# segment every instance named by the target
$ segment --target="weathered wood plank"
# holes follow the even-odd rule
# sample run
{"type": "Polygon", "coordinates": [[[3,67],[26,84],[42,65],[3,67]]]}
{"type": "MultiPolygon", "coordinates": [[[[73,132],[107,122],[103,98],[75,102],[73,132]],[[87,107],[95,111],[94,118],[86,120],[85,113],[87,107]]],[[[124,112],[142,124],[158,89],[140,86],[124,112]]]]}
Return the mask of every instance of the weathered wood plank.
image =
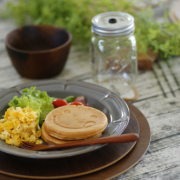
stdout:
{"type": "MultiPolygon", "coordinates": [[[[151,153],[146,153],[140,162],[136,166],[125,173],[112,180],[116,180],[156,180],[176,180],[180,179],[180,127],[179,123],[180,119],[180,73],[179,69],[180,65],[180,57],[170,58],[168,61],[160,61],[154,65],[152,70],[143,72],[139,72],[135,86],[139,96],[137,100],[133,102],[133,105],[140,109],[147,119],[151,129],[151,142],[150,147],[151,153]]],[[[7,33],[16,28],[16,26],[13,21],[0,19],[0,87],[0,91],[24,83],[33,81],[33,80],[20,77],[14,68],[5,50],[4,41],[7,33]]],[[[92,83],[90,71],[91,70],[90,63],[90,56],[89,52],[84,52],[78,51],[73,47],[72,47],[65,67],[61,74],[50,79],[77,79],[92,83]]],[[[2,7],[2,2],[5,2],[1,0],[0,3],[0,7],[2,7]]]]}
{"type": "Polygon", "coordinates": [[[151,139],[152,141],[162,138],[176,134],[180,132],[179,119],[180,121],[180,110],[179,112],[180,102],[177,98],[172,97],[167,99],[162,96],[159,96],[154,98],[139,102],[133,104],[140,109],[147,119],[150,125],[152,136],[151,134],[151,139]]]}
{"type": "Polygon", "coordinates": [[[160,180],[158,179],[167,180],[179,180],[180,178],[180,158],[179,154],[180,146],[176,146],[174,147],[162,149],[159,151],[154,152],[156,153],[146,154],[142,159],[136,166],[125,173],[118,177],[113,179],[114,180],[124,180],[122,179],[131,180],[160,180]]]}

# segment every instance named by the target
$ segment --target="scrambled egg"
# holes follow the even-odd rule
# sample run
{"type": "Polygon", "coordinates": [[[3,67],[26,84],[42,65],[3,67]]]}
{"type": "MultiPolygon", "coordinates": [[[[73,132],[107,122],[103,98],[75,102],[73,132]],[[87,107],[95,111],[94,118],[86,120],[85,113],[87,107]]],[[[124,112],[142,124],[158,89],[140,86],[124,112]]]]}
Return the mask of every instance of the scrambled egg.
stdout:
{"type": "Polygon", "coordinates": [[[6,142],[8,144],[10,144],[16,146],[20,146],[18,145],[22,142],[21,141],[31,142],[30,143],[42,144],[42,140],[38,139],[41,135],[41,130],[37,130],[37,126],[38,124],[37,119],[38,117],[37,112],[33,111],[31,108],[27,107],[22,109],[23,108],[17,107],[10,107],[6,112],[4,117],[5,118],[0,120],[0,138],[6,142]]]}

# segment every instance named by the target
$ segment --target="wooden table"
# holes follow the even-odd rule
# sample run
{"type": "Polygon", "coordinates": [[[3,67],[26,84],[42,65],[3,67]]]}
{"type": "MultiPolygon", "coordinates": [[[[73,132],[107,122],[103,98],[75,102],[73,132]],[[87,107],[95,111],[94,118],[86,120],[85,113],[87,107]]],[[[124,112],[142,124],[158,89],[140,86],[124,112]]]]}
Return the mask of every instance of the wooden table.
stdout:
{"type": "MultiPolygon", "coordinates": [[[[151,141],[149,149],[138,164],[123,174],[113,179],[114,180],[133,180],[137,179],[150,180],[158,179],[167,180],[175,180],[180,179],[180,69],[180,57],[168,59],[168,61],[159,61],[154,65],[152,70],[143,72],[139,72],[135,87],[138,93],[138,99],[132,102],[131,103],[139,109],[144,114],[148,121],[151,129],[151,141]]],[[[7,33],[16,27],[12,21],[0,19],[0,91],[4,90],[16,85],[32,81],[34,80],[23,78],[16,72],[7,55],[4,44],[4,39],[7,33]]],[[[71,79],[82,80],[87,82],[91,82],[90,67],[90,57],[89,53],[83,52],[78,52],[73,48],[72,48],[66,65],[62,73],[51,79],[71,79]]],[[[6,179],[11,179],[11,177],[7,177],[6,179]]]]}

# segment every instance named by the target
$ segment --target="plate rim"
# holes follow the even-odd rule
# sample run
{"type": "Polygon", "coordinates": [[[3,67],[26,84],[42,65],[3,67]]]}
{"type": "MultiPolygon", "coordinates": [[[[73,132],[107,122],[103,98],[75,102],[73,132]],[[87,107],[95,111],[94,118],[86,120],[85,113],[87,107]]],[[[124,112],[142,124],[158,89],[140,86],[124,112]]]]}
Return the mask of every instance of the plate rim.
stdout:
{"type": "MultiPolygon", "coordinates": [[[[109,95],[114,95],[118,97],[123,102],[128,113],[128,116],[126,120],[127,122],[124,126],[121,132],[117,134],[122,134],[124,130],[125,130],[129,123],[130,115],[130,111],[128,106],[126,102],[117,94],[108,89],[105,88],[94,84],[80,81],[72,80],[67,80],[61,79],[63,80],[39,80],[21,84],[17,85],[2,91],[1,93],[0,91],[0,99],[7,94],[9,93],[7,92],[17,92],[21,95],[20,91],[25,88],[33,86],[53,85],[58,84],[62,84],[66,86],[68,85],[72,85],[72,83],[74,83],[73,85],[79,86],[80,85],[85,85],[82,87],[88,88],[89,86],[95,88],[100,89],[105,92],[107,93],[107,97],[111,96],[109,95]]],[[[87,147],[86,150],[80,150],[80,151],[76,153],[74,151],[73,155],[72,154],[72,152],[71,152],[65,156],[59,155],[58,154],[50,155],[44,154],[48,151],[35,151],[32,153],[24,153],[16,151],[8,150],[6,149],[8,148],[2,148],[0,145],[0,151],[13,155],[28,158],[43,159],[58,158],[62,158],[71,156],[78,155],[84,153],[90,152],[94,150],[98,149],[108,144],[104,144],[102,145],[92,145],[87,147]]],[[[77,149],[79,148],[75,148],[73,149],[77,149]]],[[[14,147],[17,148],[19,147],[14,147]]],[[[28,150],[23,150],[26,151],[28,150]]]]}

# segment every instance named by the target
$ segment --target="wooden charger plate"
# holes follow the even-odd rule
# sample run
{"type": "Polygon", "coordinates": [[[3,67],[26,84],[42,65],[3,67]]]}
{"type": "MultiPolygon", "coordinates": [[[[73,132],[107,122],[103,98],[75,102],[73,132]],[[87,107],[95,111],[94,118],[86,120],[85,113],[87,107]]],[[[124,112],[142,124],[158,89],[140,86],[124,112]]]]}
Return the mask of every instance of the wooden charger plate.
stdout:
{"type": "Polygon", "coordinates": [[[1,152],[0,153],[0,174],[0,179],[7,180],[20,180],[19,176],[20,178],[38,179],[51,179],[66,178],[76,180],[108,179],[115,177],[123,173],[128,170],[136,164],[140,160],[147,150],[150,142],[150,130],[149,125],[146,119],[142,113],[138,109],[132,105],[128,103],[131,112],[131,116],[129,124],[124,133],[139,133],[139,139],[137,143],[110,144],[106,146],[92,152],[72,157],[67,158],[49,159],[34,159],[18,157],[1,152]]]}

